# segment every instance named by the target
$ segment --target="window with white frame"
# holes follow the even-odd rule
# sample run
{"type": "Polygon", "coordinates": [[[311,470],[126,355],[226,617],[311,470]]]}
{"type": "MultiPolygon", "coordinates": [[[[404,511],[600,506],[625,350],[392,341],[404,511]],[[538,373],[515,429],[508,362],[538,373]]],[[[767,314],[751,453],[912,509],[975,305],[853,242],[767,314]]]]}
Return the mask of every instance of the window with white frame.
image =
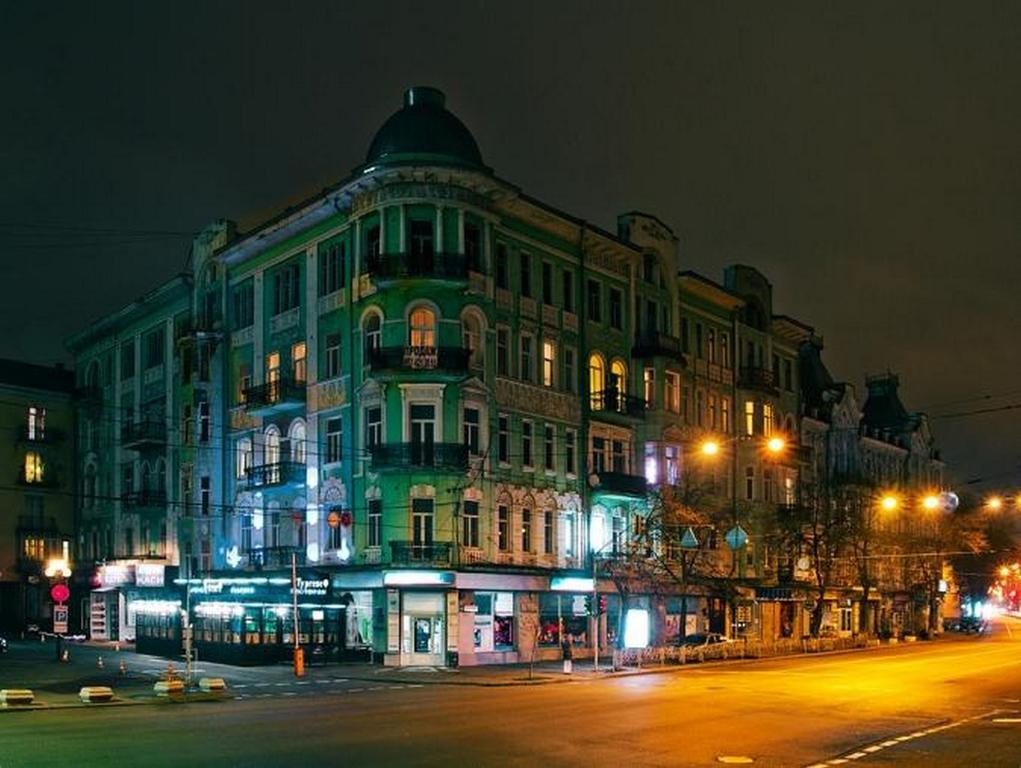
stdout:
{"type": "Polygon", "coordinates": [[[576,353],[573,347],[565,347],[563,351],[564,365],[564,382],[563,386],[564,390],[570,393],[577,393],[576,353]]]}
{"type": "Polygon", "coordinates": [[[381,348],[382,328],[381,316],[377,312],[372,312],[365,318],[363,326],[365,353],[365,364],[368,364],[372,357],[381,348]]]}
{"type": "Polygon", "coordinates": [[[325,459],[326,463],[337,463],[342,461],[343,429],[342,416],[336,416],[326,419],[326,430],[325,434],[326,440],[326,452],[325,459]]]}
{"type": "Polygon", "coordinates": [[[680,413],[681,407],[681,393],[680,374],[672,371],[667,371],[665,378],[665,390],[666,408],[671,412],[676,413],[680,413]]]}
{"type": "Polygon", "coordinates": [[[382,537],[382,499],[375,498],[368,501],[368,509],[367,520],[368,524],[367,543],[368,547],[381,547],[382,537]]]}
{"type": "Polygon", "coordinates": [[[478,316],[473,313],[469,313],[462,318],[462,339],[463,347],[467,350],[469,366],[474,369],[484,369],[484,348],[481,322],[478,316]]]}
{"type": "Polygon", "coordinates": [[[555,472],[555,426],[551,424],[544,424],[544,469],[548,472],[555,472]]]}
{"type": "Polygon", "coordinates": [[[527,468],[533,467],[533,423],[529,420],[523,420],[521,426],[521,431],[522,465],[527,468]]]}
{"type": "Polygon", "coordinates": [[[247,477],[251,469],[253,462],[253,447],[252,440],[246,437],[241,439],[237,442],[236,457],[236,478],[242,479],[247,477]]]}
{"type": "Polygon", "coordinates": [[[481,451],[480,428],[480,412],[478,407],[472,406],[466,406],[463,410],[463,443],[468,449],[469,455],[474,456],[479,456],[481,451]]]}
{"type": "Polygon", "coordinates": [[[543,359],[542,362],[542,382],[545,387],[551,388],[556,386],[556,343],[552,340],[544,338],[542,348],[543,359]]]}
{"type": "Polygon", "coordinates": [[[382,443],[382,408],[378,405],[366,407],[364,410],[365,434],[365,448],[370,450],[378,446],[382,443]]]}
{"type": "Polygon", "coordinates": [[[498,549],[503,552],[510,551],[510,535],[511,531],[510,510],[506,504],[498,505],[497,524],[497,539],[498,549]]]}
{"type": "Polygon", "coordinates": [[[462,518],[462,545],[467,547],[476,548],[480,547],[479,522],[479,505],[478,501],[470,500],[465,500],[462,518]]]}
{"type": "Polygon", "coordinates": [[[576,442],[577,444],[576,431],[573,429],[566,429],[564,435],[565,461],[564,469],[566,474],[573,475],[576,473],[576,442]]]}
{"type": "Polygon", "coordinates": [[[508,464],[510,460],[510,439],[509,416],[502,414],[498,418],[498,461],[502,464],[508,464]]]}
{"type": "Polygon", "coordinates": [[[664,449],[665,477],[666,482],[671,485],[679,485],[681,476],[681,453],[680,446],[675,444],[665,444],[664,449]]]}
{"type": "Polygon", "coordinates": [[[325,348],[324,375],[324,379],[331,379],[340,376],[341,372],[341,334],[335,333],[326,335],[325,348]]]}

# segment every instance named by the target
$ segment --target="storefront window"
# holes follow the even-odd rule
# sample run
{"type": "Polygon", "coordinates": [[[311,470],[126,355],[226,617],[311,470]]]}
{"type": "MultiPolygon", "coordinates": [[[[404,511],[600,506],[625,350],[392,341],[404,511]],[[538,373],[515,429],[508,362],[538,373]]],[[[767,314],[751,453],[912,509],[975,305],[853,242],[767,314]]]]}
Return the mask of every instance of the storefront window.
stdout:
{"type": "Polygon", "coordinates": [[[492,593],[488,592],[476,592],[474,597],[476,610],[474,622],[474,647],[477,652],[499,651],[512,649],[514,644],[513,622],[513,593],[507,592],[492,593]]]}
{"type": "Polygon", "coordinates": [[[547,646],[559,645],[561,640],[559,629],[561,622],[565,638],[570,640],[572,646],[579,647],[587,646],[589,618],[586,610],[585,595],[549,593],[540,595],[540,625],[539,644],[547,646]]]}

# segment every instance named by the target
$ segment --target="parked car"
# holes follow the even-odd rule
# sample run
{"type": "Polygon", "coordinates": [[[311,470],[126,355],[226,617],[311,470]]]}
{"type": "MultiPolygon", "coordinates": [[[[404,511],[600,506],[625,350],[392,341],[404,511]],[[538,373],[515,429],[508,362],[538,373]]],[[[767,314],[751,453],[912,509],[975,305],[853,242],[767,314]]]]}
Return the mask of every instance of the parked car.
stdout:
{"type": "Polygon", "coordinates": [[[972,633],[981,634],[987,629],[987,625],[984,619],[977,617],[961,617],[959,624],[960,631],[967,633],[972,633]]]}

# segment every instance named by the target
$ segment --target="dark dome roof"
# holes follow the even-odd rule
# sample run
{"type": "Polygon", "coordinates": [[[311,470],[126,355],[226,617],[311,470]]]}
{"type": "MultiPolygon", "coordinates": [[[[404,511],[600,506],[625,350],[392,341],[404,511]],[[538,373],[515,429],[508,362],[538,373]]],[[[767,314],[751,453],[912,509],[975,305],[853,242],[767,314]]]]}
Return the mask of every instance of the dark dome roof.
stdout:
{"type": "Polygon", "coordinates": [[[421,161],[452,165],[484,167],[480,151],[471,133],[461,121],[444,107],[445,97],[442,91],[429,87],[412,87],[405,92],[404,106],[387,120],[373,138],[366,159],[366,165],[394,164],[421,161]]]}

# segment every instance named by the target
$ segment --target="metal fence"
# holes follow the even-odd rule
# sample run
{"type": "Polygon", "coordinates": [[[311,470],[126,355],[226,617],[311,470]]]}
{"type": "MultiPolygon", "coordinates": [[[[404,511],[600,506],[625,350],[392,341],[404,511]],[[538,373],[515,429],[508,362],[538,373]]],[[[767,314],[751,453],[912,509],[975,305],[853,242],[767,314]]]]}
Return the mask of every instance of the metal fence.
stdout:
{"type": "Polygon", "coordinates": [[[717,660],[763,658],[875,647],[880,644],[878,639],[863,636],[842,638],[825,638],[779,639],[770,641],[742,640],[708,645],[647,647],[642,649],[614,649],[613,662],[615,667],[637,667],[655,665],[679,665],[717,660]]]}

